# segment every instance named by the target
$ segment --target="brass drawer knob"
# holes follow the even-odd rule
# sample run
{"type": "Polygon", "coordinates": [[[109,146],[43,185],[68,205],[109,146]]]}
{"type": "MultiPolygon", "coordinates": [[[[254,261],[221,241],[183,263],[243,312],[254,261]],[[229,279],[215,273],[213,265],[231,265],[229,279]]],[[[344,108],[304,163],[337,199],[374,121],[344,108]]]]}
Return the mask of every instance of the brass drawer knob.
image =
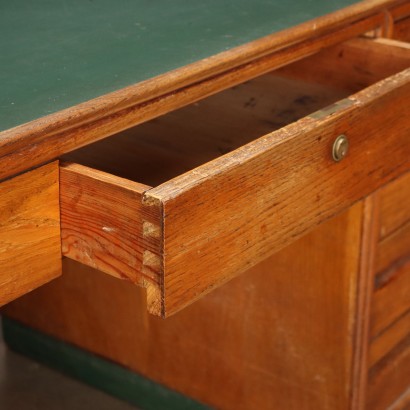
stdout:
{"type": "Polygon", "coordinates": [[[347,154],[349,149],[349,142],[346,136],[342,134],[338,136],[334,142],[332,150],[332,155],[333,159],[337,162],[341,161],[347,154]]]}

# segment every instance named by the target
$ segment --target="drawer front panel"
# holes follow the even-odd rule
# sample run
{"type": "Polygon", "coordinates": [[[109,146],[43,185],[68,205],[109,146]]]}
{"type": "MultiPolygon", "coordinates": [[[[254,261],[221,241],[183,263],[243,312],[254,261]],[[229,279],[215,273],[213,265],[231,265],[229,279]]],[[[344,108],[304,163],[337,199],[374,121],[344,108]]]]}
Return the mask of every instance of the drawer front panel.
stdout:
{"type": "Polygon", "coordinates": [[[165,317],[175,313],[215,288],[289,244],[316,226],[410,169],[410,123],[407,110],[407,102],[410,91],[410,69],[380,82],[349,98],[261,138],[152,189],[146,186],[77,165],[62,169],[61,184],[63,247],[65,255],[116,276],[122,276],[148,288],[148,307],[151,312],[165,317]],[[332,160],[332,147],[336,137],[344,133],[350,141],[350,149],[346,158],[340,162],[332,160]]]}
{"type": "Polygon", "coordinates": [[[406,259],[410,258],[410,221],[406,223],[380,242],[377,247],[376,264],[375,268],[378,277],[387,276],[389,271],[394,270],[394,266],[402,264],[406,259]]]}
{"type": "Polygon", "coordinates": [[[374,291],[372,297],[370,315],[370,335],[368,357],[369,376],[368,381],[368,409],[400,409],[407,408],[409,402],[410,370],[410,199],[410,174],[405,175],[394,181],[377,193],[380,206],[380,226],[378,242],[376,248],[374,291]]]}
{"type": "Polygon", "coordinates": [[[406,70],[353,96],[347,101],[299,121],[243,147],[227,155],[145,193],[145,199],[163,208],[164,215],[163,286],[165,298],[165,314],[172,314],[218,285],[282,248],[315,226],[409,169],[410,151],[408,105],[410,70],[406,70]],[[331,156],[332,143],[339,134],[346,134],[351,142],[350,152],[345,160],[335,164],[331,156]]]}
{"type": "MultiPolygon", "coordinates": [[[[409,170],[410,154],[408,99],[410,92],[410,68],[372,85],[351,96],[349,88],[335,98],[328,83],[315,87],[311,94],[300,94],[285,107],[282,100],[271,106],[261,104],[260,85],[269,84],[276,74],[268,74],[256,88],[248,87],[246,92],[238,87],[205,105],[219,115],[211,118],[201,111],[204,105],[198,104],[190,109],[197,117],[182,112],[156,120],[134,134],[113,136],[119,151],[110,151],[110,139],[94,153],[91,145],[85,155],[108,172],[138,181],[150,174],[152,178],[142,179],[153,188],[97,171],[73,166],[62,169],[61,184],[63,251],[65,255],[118,277],[123,277],[148,288],[150,311],[165,316],[173,314],[217,287],[291,243],[315,227],[409,170]],[[332,148],[336,138],[343,134],[351,141],[347,157],[337,163],[332,157],[332,148]],[[195,142],[212,140],[212,160],[194,161],[192,168],[186,164],[184,157],[204,155],[202,146],[197,147],[195,142]],[[306,117],[317,98],[325,95],[332,101],[316,107],[327,107],[306,117]],[[217,108],[232,105],[231,116],[226,119],[217,108]],[[147,147],[157,154],[154,161],[144,158],[147,147]],[[173,165],[182,163],[181,172],[173,173],[173,165]],[[238,108],[238,94],[244,102],[238,108]],[[150,132],[158,139],[153,145],[150,132]]],[[[377,63],[365,66],[369,73],[361,67],[359,84],[369,84],[410,62],[410,49],[396,41],[383,42],[359,39],[344,45],[341,53],[325,53],[335,64],[326,66],[328,70],[344,57],[344,69],[357,72],[356,62],[362,62],[360,50],[377,63]],[[390,60],[389,66],[384,70],[383,59],[390,60]]],[[[280,90],[268,87],[265,96],[274,93],[276,99],[293,81],[288,77],[274,83],[286,88],[280,90]]],[[[294,66],[293,77],[298,73],[294,66]]]]}
{"type": "Polygon", "coordinates": [[[409,261],[385,275],[383,282],[381,278],[376,283],[376,288],[372,299],[371,322],[371,338],[377,337],[380,333],[386,329],[410,310],[410,264],[409,261]]]}
{"type": "Polygon", "coordinates": [[[406,224],[410,222],[410,173],[407,174],[394,181],[381,190],[379,195],[380,197],[380,238],[382,239],[388,236],[406,224]]]}
{"type": "Polygon", "coordinates": [[[0,306],[36,288],[61,274],[61,253],[60,236],[58,163],[54,162],[32,171],[0,183],[0,306]]]}
{"type": "Polygon", "coordinates": [[[403,314],[388,327],[386,331],[382,332],[371,340],[369,352],[369,368],[373,367],[378,362],[385,357],[402,341],[410,334],[410,309],[405,313],[403,314]]]}
{"type": "Polygon", "coordinates": [[[367,409],[372,410],[399,409],[406,409],[409,402],[408,391],[410,380],[410,332],[407,337],[401,342],[385,357],[372,368],[370,369],[368,383],[368,396],[367,409]]]}

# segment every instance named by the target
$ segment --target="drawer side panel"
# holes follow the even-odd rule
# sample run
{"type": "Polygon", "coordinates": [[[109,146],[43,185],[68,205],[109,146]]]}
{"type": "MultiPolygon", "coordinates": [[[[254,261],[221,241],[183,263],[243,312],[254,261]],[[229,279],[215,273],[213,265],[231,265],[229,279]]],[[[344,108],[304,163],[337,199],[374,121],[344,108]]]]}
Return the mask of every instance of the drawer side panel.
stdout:
{"type": "MultiPolygon", "coordinates": [[[[160,286],[159,261],[161,237],[160,210],[157,206],[145,206],[142,202],[143,194],[149,187],[77,164],[63,164],[60,169],[61,193],[61,230],[63,255],[116,277],[128,280],[138,285],[146,287],[150,296],[153,288],[157,290],[160,286]]],[[[155,290],[155,300],[161,296],[155,290]]],[[[161,302],[155,301],[156,306],[161,302]]]]}

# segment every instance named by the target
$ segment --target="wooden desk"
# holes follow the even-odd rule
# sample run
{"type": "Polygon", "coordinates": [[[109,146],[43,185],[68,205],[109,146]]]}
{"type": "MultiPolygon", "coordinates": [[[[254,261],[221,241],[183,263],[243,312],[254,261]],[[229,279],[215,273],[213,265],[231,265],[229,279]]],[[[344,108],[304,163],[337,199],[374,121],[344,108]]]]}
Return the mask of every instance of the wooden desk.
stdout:
{"type": "Polygon", "coordinates": [[[314,2],[306,11],[306,2],[260,2],[202,2],[200,6],[181,2],[151,6],[136,2],[117,2],[116,11],[109,2],[74,2],[64,8],[57,3],[13,4],[3,6],[2,73],[0,160],[0,302],[6,303],[53,279],[50,283],[4,307],[6,336],[11,346],[30,355],[30,344],[15,338],[19,322],[108,359],[204,403],[220,408],[326,409],[406,407],[409,399],[410,366],[409,323],[409,179],[410,159],[409,118],[410,4],[404,1],[314,2]],[[348,139],[347,155],[337,143],[348,139]]]}

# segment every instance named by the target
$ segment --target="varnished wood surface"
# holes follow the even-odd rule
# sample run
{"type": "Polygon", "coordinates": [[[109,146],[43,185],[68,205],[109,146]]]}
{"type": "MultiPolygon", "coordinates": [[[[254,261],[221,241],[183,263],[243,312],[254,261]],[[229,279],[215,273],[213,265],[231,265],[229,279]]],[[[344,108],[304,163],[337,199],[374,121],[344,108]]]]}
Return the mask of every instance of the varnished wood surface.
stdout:
{"type": "Polygon", "coordinates": [[[407,313],[410,308],[410,278],[409,274],[410,250],[410,216],[409,211],[410,185],[409,172],[377,192],[380,202],[380,227],[376,237],[378,241],[374,269],[374,299],[372,303],[372,329],[371,334],[373,338],[383,330],[394,323],[397,319],[407,313]]]}
{"type": "Polygon", "coordinates": [[[313,82],[284,77],[273,72],[246,82],[180,109],[96,143],[87,146],[63,156],[64,160],[85,165],[125,178],[152,186],[156,186],[217,158],[259,138],[264,135],[279,129],[339,100],[348,96],[349,92],[341,87],[317,84],[313,82]]]}
{"type": "Polygon", "coordinates": [[[362,224],[362,207],[360,203],[352,209],[325,224],[243,275],[165,321],[145,313],[145,297],[142,290],[69,260],[65,260],[62,278],[7,306],[5,313],[29,325],[117,362],[157,381],[220,409],[238,409],[335,410],[349,408],[353,376],[353,351],[356,344],[356,326],[360,325],[357,296],[362,224]]]}
{"type": "Polygon", "coordinates": [[[368,398],[367,408],[370,410],[381,410],[393,408],[405,410],[408,406],[408,393],[410,377],[410,338],[408,335],[407,338],[403,339],[388,355],[378,362],[375,366],[370,369],[369,377],[368,398]]]}
{"type": "Polygon", "coordinates": [[[398,320],[393,321],[387,329],[371,340],[369,354],[369,368],[373,367],[378,362],[389,354],[401,341],[406,339],[410,332],[410,311],[401,315],[398,320]]]}
{"type": "MultiPolygon", "coordinates": [[[[161,247],[151,255],[157,269],[156,276],[161,278],[161,314],[167,316],[175,312],[287,244],[319,223],[343,209],[409,168],[407,131],[409,127],[405,104],[409,72],[405,72],[381,82],[341,103],[333,112],[327,111],[303,119],[191,171],[195,167],[243,144],[271,129],[277,129],[348,92],[323,85],[310,85],[295,79],[284,80],[269,74],[117,136],[69,155],[68,160],[81,162],[127,178],[153,185],[164,182],[161,186],[146,191],[143,201],[161,215],[154,225],[163,226],[161,247]],[[348,133],[355,143],[352,154],[340,165],[331,160],[331,146],[338,133],[348,133]],[[213,273],[208,272],[208,267],[216,264],[222,267],[213,273]],[[345,185],[352,172],[356,175],[353,184],[345,185]],[[297,203],[304,204],[304,214],[300,213],[297,203]],[[367,153],[371,149],[371,162],[367,153]],[[289,179],[289,172],[295,175],[289,179]]],[[[380,62],[368,64],[367,83],[373,82],[394,71],[394,59],[398,61],[396,69],[401,69],[410,57],[408,48],[398,43],[389,45],[369,40],[357,40],[342,46],[344,50],[358,49],[379,62],[384,54],[390,61],[388,68],[382,68],[380,62]]],[[[362,62],[361,54],[356,52],[346,57],[343,71],[345,75],[355,71],[356,59],[362,62]]],[[[297,69],[292,67],[292,77],[296,77],[297,69]]],[[[302,61],[300,72],[304,73],[302,61]]]]}
{"type": "MultiPolygon", "coordinates": [[[[227,152],[235,149],[272,130],[277,129],[347,95],[346,91],[330,87],[270,75],[266,75],[251,81],[118,135],[69,154],[66,159],[95,167],[111,173],[137,181],[152,184],[158,184],[190,170],[227,152]]],[[[116,178],[112,176],[102,184],[100,180],[102,173],[75,165],[61,168],[61,201],[63,253],[67,256],[108,273],[127,278],[140,285],[153,285],[152,291],[158,288],[163,279],[160,268],[161,260],[162,217],[161,206],[142,206],[142,196],[150,187],[119,178],[116,186],[116,178]],[[156,232],[155,244],[146,243],[142,226],[148,222],[156,232]],[[144,265],[143,255],[147,255],[146,262],[153,266],[154,270],[144,265]],[[111,232],[101,231],[104,227],[112,228],[111,232]],[[139,192],[130,195],[130,188],[139,192]],[[148,269],[149,277],[143,272],[148,269]]],[[[149,305],[151,312],[165,315],[154,309],[158,306],[164,310],[160,292],[149,305]]]]}
{"type": "Polygon", "coordinates": [[[334,103],[380,80],[398,72],[410,65],[410,51],[396,45],[386,45],[369,39],[356,39],[327,49],[312,57],[300,60],[285,67],[254,79],[138,126],[63,156],[68,161],[76,162],[136,181],[155,186],[231,151],[262,136],[287,125],[311,113],[334,103]]]}
{"type": "Polygon", "coordinates": [[[410,258],[409,211],[410,185],[409,173],[390,184],[377,193],[380,204],[380,227],[376,235],[377,243],[374,273],[374,291],[371,302],[368,365],[367,409],[407,409],[409,402],[410,375],[409,371],[410,361],[410,297],[410,258]]]}
{"type": "Polygon", "coordinates": [[[353,362],[353,372],[351,388],[351,404],[348,408],[354,410],[361,410],[365,408],[367,399],[368,376],[369,362],[369,343],[370,323],[371,307],[374,285],[374,264],[377,251],[379,225],[380,205],[379,196],[374,194],[363,200],[362,215],[362,222],[360,252],[360,260],[358,270],[357,295],[357,309],[355,313],[356,325],[354,330],[355,334],[355,340],[353,362]]]}
{"type": "Polygon", "coordinates": [[[161,238],[161,223],[159,209],[152,207],[145,207],[142,203],[143,194],[149,187],[76,164],[65,164],[60,167],[61,238],[63,255],[116,277],[129,280],[134,283],[147,288],[148,302],[149,309],[154,313],[161,314],[160,287],[162,279],[158,274],[158,259],[154,256],[160,252],[161,238]]]}
{"type": "Polygon", "coordinates": [[[289,29],[198,62],[118,91],[3,132],[0,135],[0,179],[17,173],[63,154],[69,151],[165,113],[233,85],[310,54],[323,48],[384,25],[386,8],[402,4],[400,0],[373,0],[362,2],[325,17],[289,29]],[[25,157],[24,163],[15,159],[25,157]]]}
{"type": "MultiPolygon", "coordinates": [[[[379,243],[375,269],[377,275],[382,277],[388,275],[391,270],[394,270],[395,266],[403,263],[406,259],[410,259],[410,221],[401,226],[395,231],[379,243]]],[[[409,190],[405,191],[410,194],[409,190]]]]}
{"type": "Polygon", "coordinates": [[[316,225],[409,169],[410,148],[408,136],[409,124],[407,101],[410,88],[410,70],[406,70],[351,97],[348,106],[341,105],[334,114],[305,118],[220,158],[145,193],[145,199],[162,204],[164,215],[164,285],[166,314],[171,314],[228,279],[294,240],[316,225]],[[348,136],[353,144],[348,157],[340,163],[334,163],[331,157],[331,149],[334,139],[342,132],[348,136]],[[219,266],[218,270],[209,272],[208,266],[219,266]],[[210,192],[212,197],[205,201],[210,192]]]}
{"type": "Polygon", "coordinates": [[[59,213],[59,190],[58,163],[54,162],[1,183],[0,184],[0,305],[7,303],[28,292],[40,286],[61,274],[61,255],[59,213]]]}
{"type": "Polygon", "coordinates": [[[399,40],[409,42],[410,40],[410,17],[407,17],[407,18],[400,20],[395,24],[394,29],[392,36],[393,37],[399,40]]]}
{"type": "MultiPolygon", "coordinates": [[[[329,222],[252,270],[257,280],[242,277],[231,282],[235,296],[230,296],[226,286],[167,321],[168,325],[144,314],[137,318],[135,313],[146,307],[142,291],[66,260],[66,278],[39,291],[40,297],[32,294],[8,307],[9,314],[30,324],[110,358],[200,399],[214,397],[213,405],[226,409],[239,397],[243,407],[269,408],[266,403],[279,403],[285,408],[359,408],[363,402],[364,364],[369,364],[367,401],[368,409],[403,408],[408,404],[409,360],[408,307],[408,262],[402,258],[408,248],[407,211],[404,194],[393,190],[393,204],[381,201],[381,240],[375,251],[372,242],[375,226],[365,235],[366,225],[361,205],[329,222]],[[369,274],[373,268],[373,251],[379,252],[376,263],[375,292],[369,306],[369,274]],[[368,358],[365,345],[367,317],[371,319],[368,358]],[[266,283],[267,272],[272,274],[272,267],[283,274],[266,283]],[[71,317],[79,318],[79,330],[65,320],[71,317]],[[307,277],[295,282],[296,273],[308,269],[307,277]],[[40,313],[49,310],[51,305],[57,312],[46,318],[40,313]],[[339,276],[330,283],[327,275],[330,271],[339,276]],[[322,339],[312,339],[309,331],[322,335],[322,339]],[[210,380],[214,367],[223,370],[210,380]],[[256,302],[252,295],[256,288],[261,299],[256,302]],[[333,258],[327,269],[325,252],[333,258]],[[80,310],[86,310],[89,315],[81,320],[80,310]],[[274,350],[262,344],[273,340],[274,350]],[[111,318],[118,328],[106,327],[111,318]],[[234,306],[235,313],[221,314],[234,306]],[[215,322],[217,334],[226,336],[214,339],[215,322]],[[112,312],[109,304],[119,300],[112,312]],[[93,306],[88,299],[93,288],[93,306]],[[310,358],[309,363],[300,360],[302,356],[310,358]],[[228,388],[224,391],[218,390],[218,384],[228,388]],[[370,251],[366,258],[358,253],[370,251]],[[227,326],[235,330],[226,335],[227,326]],[[272,291],[277,297],[272,306],[272,291]],[[249,332],[249,320],[255,325],[249,332]],[[235,283],[241,283],[241,289],[235,288],[235,283]],[[207,318],[198,324],[198,317],[207,318]]],[[[128,238],[126,262],[137,246],[136,268],[125,267],[126,278],[146,286],[144,272],[155,287],[148,286],[148,304],[155,302],[149,310],[166,315],[179,309],[165,311],[170,288],[158,258],[172,261],[170,239],[185,237],[175,228],[168,233],[170,214],[160,214],[162,205],[173,201],[181,192],[173,184],[186,181],[184,176],[164,184],[166,196],[157,202],[146,196],[142,205],[141,200],[147,187],[75,165],[70,165],[62,169],[69,196],[64,244],[72,244],[65,250],[69,256],[82,260],[90,242],[100,253],[86,262],[118,277],[124,271],[118,249],[123,247],[122,236],[131,225],[133,230],[128,238]],[[159,225],[141,218],[134,210],[154,203],[148,214],[155,213],[154,223],[164,217],[164,234],[159,225]],[[156,243],[153,258],[144,259],[143,242],[156,243]],[[107,215],[120,225],[121,235],[112,239],[112,225],[106,225],[107,215]],[[101,198],[109,205],[96,214],[101,198]],[[158,248],[158,235],[166,240],[164,249],[158,248]],[[126,219],[115,218],[115,211],[126,219]],[[84,208],[78,214],[77,205],[84,208]],[[162,295],[157,292],[162,285],[162,295]]],[[[396,108],[398,119],[406,118],[405,99],[409,92],[405,73],[354,96],[354,103],[365,109],[375,129],[384,129],[378,118],[386,119],[387,147],[392,148],[389,133],[397,135],[401,145],[393,146],[396,168],[370,170],[363,180],[369,181],[369,174],[376,173],[382,184],[408,168],[408,145],[403,144],[409,125],[385,114],[386,100],[396,108]]],[[[357,72],[357,78],[350,78],[345,87],[359,88],[380,79],[394,67],[391,63],[400,44],[387,40],[378,40],[372,52],[370,75],[357,72]],[[390,54],[389,64],[383,65],[383,55],[390,54]]],[[[320,123],[336,119],[336,130],[354,123],[358,130],[372,134],[372,128],[359,127],[361,117],[342,105],[336,112],[316,115],[314,121],[320,123]],[[341,113],[346,114],[346,121],[337,122],[341,113]]],[[[349,54],[353,49],[353,61],[360,61],[367,40],[357,40],[345,46],[341,62],[350,67],[349,54]]],[[[194,175],[191,189],[216,176],[201,166],[194,175]]],[[[376,150],[355,133],[353,140],[373,161],[376,150]]],[[[225,173],[236,152],[223,157],[220,163],[225,173]]],[[[354,159],[366,167],[365,155],[353,150],[354,159]]],[[[339,79],[326,76],[326,84],[340,84],[339,79]]],[[[325,52],[311,58],[318,67],[325,52]]],[[[218,185],[207,187],[218,199],[218,185]]],[[[174,282],[180,289],[188,283],[177,278],[174,282]]],[[[356,200],[346,193],[346,206],[356,200]]],[[[291,232],[292,240],[306,231],[291,232]]],[[[265,226],[263,238],[274,229],[265,226]]],[[[275,149],[290,136],[285,133],[275,149]]],[[[211,145],[209,155],[219,155],[211,145]]],[[[360,172],[354,169],[353,176],[360,179],[360,172]]],[[[220,272],[218,259],[212,266],[220,272]]],[[[196,223],[189,214],[185,221],[196,223]]],[[[343,182],[344,173],[335,172],[343,182]]],[[[315,215],[321,220],[331,215],[315,215]]],[[[207,251],[214,245],[207,240],[207,251]]],[[[180,247],[177,257],[186,250],[180,247]]]]}
{"type": "Polygon", "coordinates": [[[326,49],[309,57],[281,68],[277,72],[282,75],[332,87],[337,87],[348,91],[352,93],[357,92],[369,86],[410,66],[410,47],[408,43],[387,39],[377,39],[357,38],[326,49]]]}
{"type": "Polygon", "coordinates": [[[381,207],[380,216],[380,239],[384,238],[396,231],[401,227],[410,222],[410,173],[407,174],[393,182],[380,191],[380,197],[381,207]]]}
{"type": "Polygon", "coordinates": [[[375,337],[382,331],[401,317],[407,313],[410,309],[410,300],[409,296],[410,292],[410,264],[406,263],[396,269],[391,275],[385,283],[381,283],[375,291],[372,302],[371,323],[371,337],[375,337]]]}

